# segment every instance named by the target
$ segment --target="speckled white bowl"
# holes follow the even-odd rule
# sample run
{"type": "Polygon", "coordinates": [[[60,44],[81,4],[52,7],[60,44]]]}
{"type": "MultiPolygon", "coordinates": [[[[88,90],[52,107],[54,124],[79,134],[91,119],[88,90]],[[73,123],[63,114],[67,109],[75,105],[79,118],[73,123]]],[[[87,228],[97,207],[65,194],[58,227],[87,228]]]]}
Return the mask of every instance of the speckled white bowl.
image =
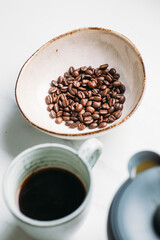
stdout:
{"type": "Polygon", "coordinates": [[[67,33],[53,39],[48,42],[35,52],[26,62],[23,66],[20,72],[17,80],[15,93],[18,106],[24,116],[31,124],[44,132],[58,137],[70,139],[77,139],[100,135],[106,133],[108,129],[115,127],[130,117],[140,102],[144,91],[145,83],[145,73],[143,61],[138,50],[130,40],[120,33],[110,30],[102,28],[82,28],[67,33]],[[121,74],[120,80],[126,85],[126,93],[125,91],[126,100],[121,118],[110,124],[106,128],[100,129],[86,129],[82,131],[75,129],[71,129],[65,126],[64,122],[60,124],[56,124],[54,120],[49,117],[45,100],[52,79],[57,79],[57,77],[67,71],[70,66],[77,68],[83,65],[96,67],[107,62],[110,68],[113,67],[121,74]]]}

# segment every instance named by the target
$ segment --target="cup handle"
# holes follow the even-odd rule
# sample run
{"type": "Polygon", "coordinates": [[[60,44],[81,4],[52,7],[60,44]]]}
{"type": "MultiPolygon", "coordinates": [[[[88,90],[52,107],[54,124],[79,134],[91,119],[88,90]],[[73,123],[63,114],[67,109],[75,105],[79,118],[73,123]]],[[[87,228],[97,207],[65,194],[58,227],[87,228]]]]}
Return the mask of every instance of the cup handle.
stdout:
{"type": "Polygon", "coordinates": [[[80,148],[78,152],[78,155],[82,158],[92,169],[93,167],[101,154],[102,150],[102,143],[98,140],[95,138],[91,138],[93,139],[90,139],[84,142],[80,148]]]}

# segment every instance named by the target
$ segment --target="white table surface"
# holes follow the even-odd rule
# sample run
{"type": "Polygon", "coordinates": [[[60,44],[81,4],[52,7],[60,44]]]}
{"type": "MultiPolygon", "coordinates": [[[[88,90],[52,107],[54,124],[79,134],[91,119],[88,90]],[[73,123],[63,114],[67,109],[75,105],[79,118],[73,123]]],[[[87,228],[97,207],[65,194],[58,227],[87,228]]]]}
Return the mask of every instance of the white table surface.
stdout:
{"type": "MultiPolygon", "coordinates": [[[[80,240],[84,239],[101,240],[106,240],[106,226],[107,216],[110,204],[115,193],[122,183],[128,176],[127,163],[131,155],[137,151],[147,149],[159,151],[160,147],[160,78],[159,70],[160,66],[160,0],[114,0],[110,1],[106,0],[93,1],[85,0],[78,1],[44,0],[17,0],[13,1],[9,0],[1,0],[0,5],[0,114],[0,187],[2,184],[3,176],[6,169],[16,155],[27,148],[41,143],[52,142],[57,142],[64,143],[78,149],[82,141],[67,141],[52,137],[41,132],[31,126],[22,116],[15,102],[14,89],[17,76],[22,65],[39,47],[49,40],[61,34],[76,28],[91,26],[103,27],[115,30],[122,33],[132,40],[139,50],[143,58],[145,66],[147,82],[144,96],[139,107],[132,117],[120,126],[107,132],[104,136],[98,138],[104,145],[103,153],[92,171],[93,175],[94,186],[90,210],[83,224],[73,236],[71,236],[71,240],[80,240]]],[[[33,240],[17,227],[3,200],[2,190],[0,196],[0,240],[33,240]]]]}

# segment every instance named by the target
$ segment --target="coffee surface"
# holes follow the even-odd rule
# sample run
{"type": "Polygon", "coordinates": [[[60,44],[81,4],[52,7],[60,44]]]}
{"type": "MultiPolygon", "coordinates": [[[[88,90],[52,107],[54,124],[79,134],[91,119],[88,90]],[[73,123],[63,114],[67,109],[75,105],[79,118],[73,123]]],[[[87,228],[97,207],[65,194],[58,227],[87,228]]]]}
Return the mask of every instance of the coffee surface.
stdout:
{"type": "Polygon", "coordinates": [[[20,188],[18,201],[20,210],[23,214],[33,219],[46,221],[58,219],[66,216],[71,213],[79,207],[85,198],[86,194],[85,188],[83,184],[77,176],[66,170],[58,168],[47,168],[38,171],[29,176],[26,180],[22,183],[20,188]]]}

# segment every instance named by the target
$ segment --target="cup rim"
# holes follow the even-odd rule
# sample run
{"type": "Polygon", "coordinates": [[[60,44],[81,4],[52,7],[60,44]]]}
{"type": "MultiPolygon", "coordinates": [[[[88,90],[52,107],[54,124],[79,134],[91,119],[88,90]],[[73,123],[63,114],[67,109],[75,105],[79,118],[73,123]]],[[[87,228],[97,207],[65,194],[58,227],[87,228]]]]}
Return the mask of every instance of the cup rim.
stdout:
{"type": "Polygon", "coordinates": [[[88,164],[79,155],[77,151],[68,146],[62,144],[56,143],[44,143],[46,144],[42,144],[36,145],[27,149],[23,151],[14,158],[12,162],[9,166],[4,176],[3,183],[3,196],[6,204],[8,208],[14,217],[20,221],[29,225],[39,227],[52,227],[61,225],[71,221],[79,215],[84,211],[86,207],[91,195],[92,185],[92,177],[91,170],[88,164]],[[5,186],[6,186],[8,179],[9,172],[10,172],[13,167],[18,164],[22,157],[26,155],[27,153],[35,151],[39,149],[49,148],[50,147],[57,147],[62,148],[75,154],[77,158],[82,161],[88,173],[89,179],[89,188],[87,192],[86,196],[84,200],[78,208],[70,214],[66,216],[59,219],[47,221],[42,221],[30,218],[24,215],[21,211],[17,209],[13,209],[8,200],[7,191],[5,186]]]}

